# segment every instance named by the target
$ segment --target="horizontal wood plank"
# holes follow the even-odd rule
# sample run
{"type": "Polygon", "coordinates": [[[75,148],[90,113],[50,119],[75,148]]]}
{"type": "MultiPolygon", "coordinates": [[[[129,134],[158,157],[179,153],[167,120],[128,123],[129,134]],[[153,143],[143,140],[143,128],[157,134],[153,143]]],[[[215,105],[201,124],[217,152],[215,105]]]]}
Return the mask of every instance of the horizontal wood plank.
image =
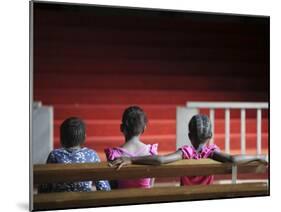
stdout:
{"type": "MultiPolygon", "coordinates": [[[[124,167],[117,171],[113,168],[108,166],[107,162],[95,163],[71,164],[50,164],[34,165],[34,184],[57,182],[69,182],[83,180],[101,180],[124,179],[134,179],[144,177],[168,177],[191,176],[202,176],[220,174],[227,174],[231,173],[232,164],[228,163],[222,163],[209,159],[202,159],[200,160],[183,160],[172,163],[159,166],[139,165],[132,165],[124,167]]],[[[254,162],[246,164],[238,164],[238,173],[259,173],[265,171],[265,166],[257,162],[254,162]]]]}
{"type": "Polygon", "coordinates": [[[85,192],[69,192],[53,193],[34,195],[34,210],[51,209],[71,208],[84,207],[91,207],[115,205],[150,203],[193,200],[203,199],[226,198],[269,195],[268,191],[268,187],[266,183],[246,183],[244,184],[214,185],[205,186],[173,187],[175,188],[168,187],[164,187],[148,189],[124,189],[109,191],[85,192]]]}

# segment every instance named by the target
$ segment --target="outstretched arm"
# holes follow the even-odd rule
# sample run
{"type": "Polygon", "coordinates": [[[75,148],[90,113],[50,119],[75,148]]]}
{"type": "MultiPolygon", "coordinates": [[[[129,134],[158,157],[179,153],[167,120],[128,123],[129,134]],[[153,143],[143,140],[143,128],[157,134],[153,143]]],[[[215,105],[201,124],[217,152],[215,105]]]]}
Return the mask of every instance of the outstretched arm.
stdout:
{"type": "Polygon", "coordinates": [[[117,170],[119,170],[122,166],[130,164],[134,164],[151,165],[159,165],[173,162],[182,159],[182,152],[179,150],[173,153],[161,156],[156,155],[150,156],[132,157],[131,158],[127,157],[122,157],[115,160],[109,163],[110,166],[117,167],[117,170]]]}
{"type": "Polygon", "coordinates": [[[224,153],[216,151],[213,154],[212,159],[221,162],[239,163],[247,163],[255,161],[258,161],[262,163],[267,164],[266,157],[264,155],[260,156],[246,155],[231,155],[224,153]]]}

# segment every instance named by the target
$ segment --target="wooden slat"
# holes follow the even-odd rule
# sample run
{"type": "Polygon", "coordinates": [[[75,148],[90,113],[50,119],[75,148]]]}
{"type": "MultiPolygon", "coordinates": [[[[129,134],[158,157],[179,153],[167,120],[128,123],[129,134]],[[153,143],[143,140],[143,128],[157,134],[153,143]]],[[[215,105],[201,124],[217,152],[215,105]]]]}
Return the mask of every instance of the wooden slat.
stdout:
{"type": "MultiPolygon", "coordinates": [[[[131,179],[143,177],[167,177],[190,176],[201,176],[217,174],[230,174],[232,165],[228,163],[222,163],[209,159],[202,159],[200,160],[183,160],[168,164],[159,166],[139,165],[132,165],[122,168],[118,172],[113,168],[108,166],[107,162],[97,163],[69,164],[54,164],[34,165],[34,183],[36,184],[56,182],[67,182],[83,180],[98,180],[105,179],[109,180],[116,179],[131,179]]],[[[265,170],[263,165],[257,162],[246,164],[238,164],[238,173],[257,173],[264,172],[265,170]]]]}
{"type": "Polygon", "coordinates": [[[67,208],[88,207],[130,204],[163,202],[180,201],[204,199],[227,198],[253,196],[261,196],[268,195],[268,188],[266,183],[246,183],[244,184],[213,185],[205,186],[173,187],[175,188],[168,187],[164,187],[148,189],[124,189],[109,191],[85,192],[65,192],[34,195],[34,210],[67,208]]]}

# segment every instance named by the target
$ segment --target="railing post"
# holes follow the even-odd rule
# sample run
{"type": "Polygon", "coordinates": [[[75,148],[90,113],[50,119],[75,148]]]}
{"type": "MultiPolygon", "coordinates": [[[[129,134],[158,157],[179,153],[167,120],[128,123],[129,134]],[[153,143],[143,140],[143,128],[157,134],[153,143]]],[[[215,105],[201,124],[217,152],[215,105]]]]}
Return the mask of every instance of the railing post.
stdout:
{"type": "Polygon", "coordinates": [[[225,109],[225,151],[228,155],[230,152],[230,109],[225,109]]]}
{"type": "Polygon", "coordinates": [[[241,128],[241,154],[246,154],[246,137],[245,139],[246,135],[246,111],[245,109],[241,109],[241,124],[240,122],[241,126],[240,124],[241,128]]]}
{"type": "Polygon", "coordinates": [[[232,167],[232,184],[236,184],[237,182],[237,164],[233,164],[232,167]]]}
{"type": "Polygon", "coordinates": [[[260,155],[261,154],[262,144],[262,138],[261,134],[262,124],[262,111],[261,109],[257,109],[257,155],[260,155]]]}
{"type": "Polygon", "coordinates": [[[192,117],[200,112],[198,111],[200,110],[193,108],[177,107],[176,112],[176,146],[172,148],[178,149],[184,145],[192,145],[190,140],[188,136],[188,124],[192,117]]]}
{"type": "Polygon", "coordinates": [[[210,139],[210,144],[213,144],[214,143],[214,139],[215,131],[214,133],[215,125],[214,127],[215,123],[215,110],[214,109],[210,109],[210,119],[212,126],[212,131],[213,135],[211,141],[210,139]]]}

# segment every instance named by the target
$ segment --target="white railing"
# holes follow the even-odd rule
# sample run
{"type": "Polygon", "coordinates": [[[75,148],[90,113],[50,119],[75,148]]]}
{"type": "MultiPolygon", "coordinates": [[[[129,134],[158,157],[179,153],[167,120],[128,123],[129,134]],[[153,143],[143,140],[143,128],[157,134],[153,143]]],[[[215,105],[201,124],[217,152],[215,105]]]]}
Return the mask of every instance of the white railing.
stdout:
{"type": "Polygon", "coordinates": [[[32,145],[31,160],[32,164],[44,164],[51,150],[53,150],[53,131],[54,123],[53,125],[54,116],[53,107],[44,105],[43,106],[41,102],[35,102],[34,100],[33,104],[32,113],[32,128],[31,147],[32,145]]]}
{"type": "MultiPolygon", "coordinates": [[[[198,111],[198,113],[200,109],[209,109],[209,113],[210,119],[212,123],[213,131],[214,133],[215,125],[215,109],[224,109],[225,113],[225,152],[230,154],[230,113],[231,109],[240,109],[240,117],[241,121],[240,125],[240,130],[241,138],[240,136],[241,148],[241,154],[246,154],[246,109],[253,109],[257,110],[257,153],[259,156],[262,152],[262,109],[268,109],[268,102],[188,102],[186,105],[188,110],[190,110],[194,115],[194,111],[198,111]]],[[[177,121],[177,128],[182,125],[177,121]]],[[[177,113],[177,119],[179,119],[181,114],[177,113]]],[[[213,143],[215,135],[214,135],[211,141],[213,143]]],[[[179,107],[178,111],[184,109],[179,107]]],[[[178,132],[177,135],[177,145],[178,143],[178,132]]],[[[189,112],[185,112],[186,114],[189,112]]],[[[179,127],[182,128],[184,127],[179,127]]]]}

